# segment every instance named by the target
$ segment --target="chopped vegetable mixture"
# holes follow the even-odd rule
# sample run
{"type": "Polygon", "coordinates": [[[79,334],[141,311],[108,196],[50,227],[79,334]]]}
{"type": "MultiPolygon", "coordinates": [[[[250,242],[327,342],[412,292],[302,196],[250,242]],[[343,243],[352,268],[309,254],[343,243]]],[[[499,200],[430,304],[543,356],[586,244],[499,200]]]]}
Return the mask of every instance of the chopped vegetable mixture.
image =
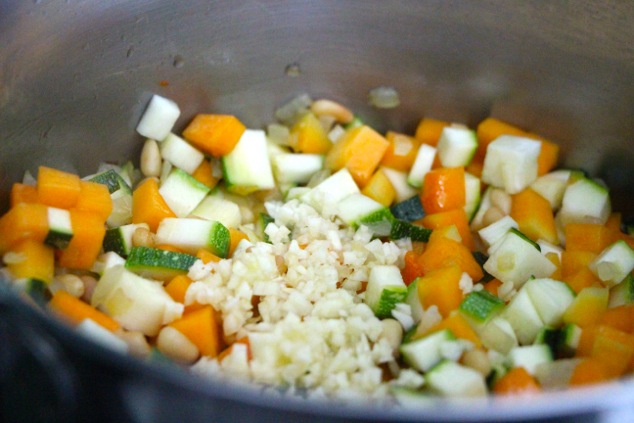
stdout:
{"type": "Polygon", "coordinates": [[[136,129],[145,141],[139,166],[103,164],[95,174],[83,177],[41,165],[38,174],[12,186],[9,210],[0,219],[0,252],[8,279],[34,303],[73,324],[79,332],[115,350],[151,360],[167,360],[201,374],[304,392],[309,396],[342,399],[383,399],[406,405],[429,394],[450,397],[529,394],[612,380],[634,372],[634,238],[631,230],[611,208],[608,189],[601,182],[576,169],[557,169],[559,147],[548,139],[490,117],[473,129],[461,124],[423,118],[413,135],[390,131],[382,135],[340,103],[300,96],[276,111],[277,120],[264,130],[247,128],[235,115],[197,114],[179,136],[171,131],[181,112],[173,101],[154,95],[136,129]]]}

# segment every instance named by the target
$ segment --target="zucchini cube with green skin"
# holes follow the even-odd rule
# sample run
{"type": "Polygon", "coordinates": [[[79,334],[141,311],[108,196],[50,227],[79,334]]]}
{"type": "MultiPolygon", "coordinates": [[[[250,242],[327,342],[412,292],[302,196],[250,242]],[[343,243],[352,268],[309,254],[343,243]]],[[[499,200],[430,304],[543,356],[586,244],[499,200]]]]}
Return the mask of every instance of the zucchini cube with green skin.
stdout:
{"type": "Polygon", "coordinates": [[[228,228],[235,228],[242,224],[240,210],[240,206],[234,202],[218,194],[212,193],[203,199],[196,208],[192,211],[188,217],[204,219],[207,220],[218,221],[228,228]]]}
{"type": "Polygon", "coordinates": [[[477,212],[480,205],[481,199],[481,182],[479,178],[465,171],[465,204],[464,209],[468,217],[469,221],[471,221],[477,212]]]}
{"type": "Polygon", "coordinates": [[[400,347],[400,353],[407,364],[418,371],[425,372],[431,369],[443,360],[442,351],[442,347],[444,343],[457,341],[455,335],[448,329],[444,329],[439,331],[433,332],[425,336],[403,344],[400,347]]]}
{"type": "Polygon", "coordinates": [[[432,230],[403,221],[395,219],[393,220],[391,230],[389,235],[390,239],[395,240],[406,238],[410,238],[413,242],[428,242],[429,238],[431,235],[432,230]]]}
{"type": "Polygon", "coordinates": [[[537,159],[541,150],[541,142],[529,138],[502,134],[488,145],[482,172],[482,181],[489,185],[503,189],[510,194],[516,194],[523,190],[537,179],[537,159]]]}
{"type": "Polygon", "coordinates": [[[531,184],[531,188],[547,200],[548,200],[553,210],[558,210],[561,206],[563,199],[564,193],[566,189],[571,172],[572,171],[563,169],[551,172],[539,177],[531,184]]]}
{"type": "Polygon", "coordinates": [[[496,278],[503,282],[511,281],[517,289],[520,287],[531,277],[541,278],[548,277],[556,270],[556,266],[541,253],[538,245],[529,239],[519,231],[511,228],[496,246],[483,266],[485,270],[496,278]]]}
{"type": "Polygon", "coordinates": [[[407,293],[405,301],[410,306],[412,317],[414,321],[415,325],[421,321],[424,314],[424,310],[419,298],[418,291],[418,283],[421,278],[417,278],[407,286],[407,293]]]}
{"type": "Polygon", "coordinates": [[[391,317],[391,313],[397,303],[404,302],[407,295],[407,287],[403,281],[399,267],[392,265],[380,265],[372,267],[370,271],[366,288],[364,301],[370,307],[377,317],[381,319],[391,317]]]}
{"type": "Polygon", "coordinates": [[[320,212],[324,209],[324,205],[335,206],[339,204],[344,199],[351,195],[360,193],[359,188],[346,167],[345,167],[326,178],[309,191],[301,196],[301,201],[305,202],[320,212]]]}
{"type": "Polygon", "coordinates": [[[132,247],[132,237],[137,228],[144,228],[149,230],[149,226],[144,223],[130,224],[106,230],[103,242],[103,248],[106,253],[111,251],[116,253],[122,257],[127,257],[132,247]]]}
{"type": "Polygon", "coordinates": [[[487,349],[494,350],[505,355],[513,348],[518,346],[518,340],[514,330],[510,323],[502,317],[496,315],[482,327],[476,329],[480,337],[482,343],[487,349]]]}
{"type": "Polygon", "coordinates": [[[535,340],[535,344],[544,344],[549,347],[554,358],[558,359],[574,357],[576,351],[580,340],[582,329],[578,326],[574,324],[567,324],[560,328],[544,327],[538,334],[535,340]]]}
{"type": "Polygon", "coordinates": [[[565,358],[548,362],[548,361],[541,363],[536,366],[534,375],[538,381],[541,387],[545,390],[551,391],[568,389],[570,379],[576,367],[584,359],[580,358],[565,358]]]}
{"type": "Polygon", "coordinates": [[[620,284],[634,269],[634,250],[624,240],[620,240],[605,248],[589,265],[590,270],[607,286],[610,287],[620,284]]]}
{"type": "Polygon", "coordinates": [[[529,297],[538,313],[543,324],[547,326],[557,327],[562,324],[563,320],[562,318],[565,311],[570,305],[574,301],[575,293],[566,283],[548,278],[542,278],[538,279],[530,279],[521,289],[526,290],[529,297]]]}
{"type": "Polygon", "coordinates": [[[484,376],[479,372],[469,367],[464,366],[450,360],[444,360],[432,369],[426,375],[426,385],[433,391],[445,397],[483,397],[487,395],[487,388],[484,376]]]}
{"type": "Polygon", "coordinates": [[[162,244],[172,245],[180,249],[189,254],[195,255],[199,250],[204,249],[209,251],[221,258],[226,258],[228,254],[230,242],[230,233],[228,229],[218,221],[213,221],[191,218],[166,218],[162,220],[157,229],[156,236],[156,243],[162,244]]]}
{"type": "Polygon", "coordinates": [[[407,175],[406,181],[410,186],[421,189],[425,175],[431,170],[438,150],[434,147],[426,144],[421,144],[418,151],[412,167],[407,175]]]}
{"type": "Polygon", "coordinates": [[[177,104],[173,101],[158,95],[153,95],[136,128],[137,132],[141,135],[145,137],[157,140],[163,140],[169,133],[180,115],[180,110],[177,104]]]}
{"type": "Polygon", "coordinates": [[[564,191],[561,208],[557,214],[556,218],[558,223],[564,226],[571,223],[578,223],[605,224],[611,213],[611,204],[608,189],[589,177],[570,177],[569,183],[564,191]]]}
{"type": "Polygon", "coordinates": [[[53,207],[47,207],[48,232],[44,242],[47,244],[57,249],[63,249],[67,248],[73,236],[73,230],[69,211],[67,210],[53,207]]]}
{"type": "Polygon", "coordinates": [[[412,222],[420,219],[424,217],[425,213],[419,195],[414,195],[406,200],[398,203],[390,207],[390,210],[395,218],[408,222],[412,222]]]}
{"type": "Polygon", "coordinates": [[[52,296],[48,288],[48,284],[40,279],[34,278],[22,278],[14,281],[14,286],[26,293],[36,304],[43,307],[49,302],[52,296]]]}
{"type": "Polygon", "coordinates": [[[163,281],[167,281],[178,275],[186,274],[191,266],[196,262],[197,258],[193,255],[147,247],[140,247],[133,247],[125,263],[125,268],[143,277],[163,281]]]}
{"type": "Polygon", "coordinates": [[[271,163],[267,150],[266,133],[262,130],[247,129],[243,134],[233,150],[221,159],[224,178],[229,191],[241,195],[246,195],[259,190],[266,190],[275,188],[275,181],[273,175],[271,163]]]}
{"type": "Polygon", "coordinates": [[[484,290],[473,291],[466,295],[459,307],[459,312],[475,325],[484,325],[495,316],[501,312],[505,305],[504,301],[498,297],[484,290]]]}
{"type": "Polygon", "coordinates": [[[467,128],[447,126],[442,131],[437,145],[438,155],[443,167],[454,167],[467,166],[471,161],[478,147],[478,142],[475,131],[467,128]]]}
{"type": "Polygon", "coordinates": [[[260,213],[256,225],[257,233],[262,240],[267,243],[271,243],[269,237],[265,232],[266,228],[269,223],[274,223],[274,218],[266,213],[260,213]]]}
{"type": "Polygon", "coordinates": [[[174,166],[183,170],[189,174],[193,174],[204,159],[204,154],[192,145],[182,138],[170,132],[159,145],[161,156],[174,166]]]}
{"type": "Polygon", "coordinates": [[[99,173],[88,178],[88,181],[102,184],[107,186],[110,194],[112,194],[117,191],[121,189],[131,194],[132,190],[128,184],[115,169],[109,169],[109,170],[99,173]]]}
{"type": "Polygon", "coordinates": [[[528,290],[521,289],[513,298],[501,313],[501,317],[508,321],[514,330],[520,345],[527,345],[533,343],[541,329],[544,325],[535,306],[528,294],[528,290]]]}
{"type": "Polygon", "coordinates": [[[345,224],[354,228],[358,228],[362,221],[370,222],[382,220],[382,214],[376,215],[374,213],[386,213],[391,217],[389,209],[373,199],[360,193],[354,193],[341,200],[338,205],[336,214],[345,224]]]}
{"type": "Polygon", "coordinates": [[[630,272],[622,282],[615,286],[610,289],[609,298],[609,302],[608,307],[611,308],[634,303],[634,276],[630,272]]]}
{"type": "Polygon", "coordinates": [[[91,305],[107,314],[118,322],[126,329],[132,331],[139,331],[148,336],[153,336],[157,335],[161,327],[181,317],[184,309],[183,305],[174,301],[167,293],[161,284],[142,277],[128,270],[122,264],[106,269],[95,287],[91,300],[91,305]]]}
{"type": "Polygon", "coordinates": [[[207,195],[210,189],[183,170],[175,168],[169,174],[160,187],[159,192],[169,207],[177,217],[186,217],[194,210],[207,195]]]}
{"type": "MultiPolygon", "coordinates": [[[[404,172],[386,167],[381,167],[384,174],[392,185],[396,193],[396,201],[399,202],[405,201],[413,196],[418,194],[418,189],[411,186],[408,182],[408,174],[404,172]]],[[[422,186],[422,179],[421,184],[422,186]]]]}
{"type": "Polygon", "coordinates": [[[273,171],[276,179],[279,183],[306,184],[316,172],[324,168],[324,156],[316,154],[290,153],[282,153],[274,156],[272,160],[273,171]]]}
{"type": "Polygon", "coordinates": [[[545,344],[536,344],[534,345],[514,347],[508,354],[508,359],[510,367],[523,367],[532,375],[534,375],[538,365],[553,361],[553,357],[550,348],[545,344]]]}

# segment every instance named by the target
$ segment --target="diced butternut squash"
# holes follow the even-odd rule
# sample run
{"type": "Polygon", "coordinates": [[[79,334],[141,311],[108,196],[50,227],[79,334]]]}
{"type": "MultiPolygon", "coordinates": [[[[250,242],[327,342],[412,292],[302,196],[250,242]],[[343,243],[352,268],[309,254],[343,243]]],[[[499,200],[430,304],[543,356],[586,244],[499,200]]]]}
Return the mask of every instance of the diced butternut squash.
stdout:
{"type": "Polygon", "coordinates": [[[634,355],[634,336],[609,326],[600,325],[597,330],[592,348],[591,357],[603,362],[611,378],[622,376],[629,367],[634,355]]]}
{"type": "Polygon", "coordinates": [[[361,190],[363,194],[386,206],[390,206],[394,201],[396,197],[396,192],[392,184],[380,167],[372,176],[365,187],[361,190]]]}
{"type": "Polygon", "coordinates": [[[598,323],[607,309],[609,294],[608,288],[594,287],[589,287],[581,290],[567,309],[563,316],[564,323],[573,323],[583,328],[590,325],[598,323]]]}
{"type": "Polygon", "coordinates": [[[40,202],[46,205],[55,207],[68,209],[75,206],[80,195],[80,179],[78,175],[43,166],[40,166],[38,172],[37,183],[38,197],[40,202]]]}
{"type": "Polygon", "coordinates": [[[240,139],[246,129],[245,125],[240,122],[237,117],[231,115],[209,114],[197,114],[183,132],[183,137],[200,150],[215,157],[223,156],[231,152],[240,139]]]}
{"type": "Polygon", "coordinates": [[[463,208],[455,209],[427,215],[419,221],[425,227],[434,230],[449,227],[453,225],[457,230],[461,238],[461,242],[471,251],[475,251],[475,243],[469,224],[468,216],[463,208]]]}
{"type": "Polygon", "coordinates": [[[534,190],[528,188],[512,196],[512,202],[510,215],[518,224],[519,230],[534,241],[541,239],[554,244],[558,244],[559,240],[554,217],[549,201],[544,198],[534,190]]]}
{"type": "Polygon", "coordinates": [[[437,145],[442,132],[445,127],[450,125],[450,122],[442,121],[434,119],[427,118],[423,118],[419,123],[415,132],[415,138],[421,143],[427,144],[435,147],[437,145]]]}
{"type": "Polygon", "coordinates": [[[180,332],[184,335],[193,343],[197,346],[201,354],[212,358],[217,356],[222,349],[220,331],[219,325],[213,308],[209,305],[203,307],[185,314],[179,319],[167,325],[172,327],[180,332]]]}
{"type": "Polygon", "coordinates": [[[237,340],[231,345],[225,349],[218,355],[217,360],[221,362],[228,356],[232,353],[235,344],[241,345],[245,345],[247,349],[247,360],[252,360],[252,354],[250,346],[250,342],[248,336],[237,340]]]}
{"type": "Polygon", "coordinates": [[[17,243],[26,239],[30,239],[40,242],[44,241],[49,231],[47,208],[45,205],[36,203],[19,203],[0,218],[0,254],[4,254],[17,243]]]}
{"type": "Polygon", "coordinates": [[[196,257],[202,261],[206,264],[210,262],[218,262],[222,259],[221,258],[207,250],[203,249],[201,249],[196,253],[196,257]]]}
{"type": "Polygon", "coordinates": [[[53,294],[52,298],[48,304],[48,306],[52,311],[72,324],[77,325],[86,319],[90,319],[97,323],[108,330],[114,332],[120,328],[120,324],[109,316],[77,298],[62,290],[58,290],[53,294]]]}
{"type": "Polygon", "coordinates": [[[548,260],[556,266],[556,270],[550,275],[550,278],[561,281],[562,280],[561,261],[560,257],[557,253],[553,252],[549,252],[545,254],[545,255],[548,260]]]}
{"type": "Polygon", "coordinates": [[[158,180],[152,178],[148,178],[143,182],[133,191],[132,223],[147,223],[151,232],[156,232],[158,226],[163,219],[169,217],[177,217],[169,207],[159,192],[159,187],[158,180]]]}
{"type": "Polygon", "coordinates": [[[615,233],[612,229],[603,225],[584,223],[573,223],[565,225],[564,229],[566,241],[566,251],[582,251],[591,252],[597,254],[601,253],[607,246],[616,241],[615,233]]]}
{"type": "Polygon", "coordinates": [[[248,235],[238,229],[234,228],[229,228],[230,236],[230,245],[228,255],[229,258],[232,257],[235,250],[240,242],[244,239],[248,240],[248,235]]]}
{"type": "Polygon", "coordinates": [[[314,114],[309,112],[304,115],[291,129],[290,134],[289,143],[294,152],[310,154],[326,154],[333,145],[319,120],[314,114]]]}
{"type": "Polygon", "coordinates": [[[588,268],[588,265],[596,258],[597,254],[592,252],[584,251],[573,251],[566,249],[561,255],[562,275],[564,278],[577,272],[583,268],[588,268]]]}
{"type": "Polygon", "coordinates": [[[571,376],[569,383],[570,386],[581,386],[605,382],[611,379],[609,372],[604,363],[599,360],[591,358],[587,358],[578,363],[571,376]]]}
{"type": "Polygon", "coordinates": [[[38,241],[30,239],[26,239],[13,246],[10,252],[14,254],[13,259],[7,262],[7,268],[15,278],[31,278],[38,279],[46,283],[50,283],[53,279],[55,261],[53,248],[38,241]]]}
{"type": "Polygon", "coordinates": [[[559,145],[544,139],[540,137],[537,137],[541,143],[541,148],[540,153],[537,160],[538,168],[538,176],[541,176],[551,171],[557,166],[559,157],[559,152],[560,148],[559,145]]]}
{"type": "Polygon", "coordinates": [[[476,282],[483,278],[483,272],[481,267],[475,259],[470,250],[461,243],[445,237],[441,237],[429,242],[419,261],[422,266],[425,275],[430,271],[454,265],[460,268],[463,272],[465,272],[476,282]]]}
{"type": "Polygon", "coordinates": [[[420,144],[420,142],[415,138],[399,133],[391,131],[386,132],[386,138],[389,143],[389,145],[381,161],[381,165],[404,172],[409,172],[416,158],[420,144]]]}
{"type": "Polygon", "coordinates": [[[541,387],[537,380],[523,367],[514,367],[501,377],[495,384],[492,391],[497,395],[526,395],[535,394],[541,392],[541,387]]]}
{"type": "Polygon", "coordinates": [[[348,169],[356,183],[363,189],[376,169],[389,145],[388,141],[384,137],[368,126],[363,125],[348,130],[332,147],[326,157],[325,166],[329,169],[336,171],[344,167],[348,169]]]}
{"type": "Polygon", "coordinates": [[[420,199],[426,214],[431,214],[456,209],[463,208],[466,202],[465,175],[463,167],[456,167],[452,168],[445,168],[433,169],[425,175],[422,188],[420,194],[420,199]]]}
{"type": "Polygon", "coordinates": [[[484,158],[489,144],[494,140],[502,135],[528,136],[527,132],[517,127],[494,118],[490,117],[484,120],[477,126],[478,148],[476,155],[477,157],[484,158]]]}
{"type": "Polygon", "coordinates": [[[170,296],[173,300],[179,303],[184,304],[185,300],[185,296],[188,289],[192,282],[190,278],[185,275],[177,275],[168,282],[165,286],[165,290],[170,296]]]}
{"type": "Polygon", "coordinates": [[[601,281],[591,272],[589,268],[580,268],[577,272],[563,276],[561,280],[565,282],[578,294],[582,289],[595,286],[600,287],[602,286],[601,281]]]}
{"type": "Polygon", "coordinates": [[[493,295],[498,296],[498,291],[501,286],[502,286],[502,282],[499,280],[494,278],[487,282],[482,285],[484,285],[484,289],[493,295]]]}
{"type": "Polygon", "coordinates": [[[201,163],[195,170],[192,175],[194,178],[212,190],[217,184],[220,179],[213,176],[213,167],[210,160],[204,159],[201,163]]]}
{"type": "Polygon", "coordinates": [[[66,268],[90,270],[100,252],[106,229],[103,219],[98,215],[91,213],[72,209],[70,213],[73,235],[67,248],[59,252],[59,265],[66,268]]]}
{"type": "Polygon", "coordinates": [[[413,251],[408,251],[405,253],[404,260],[405,264],[401,271],[404,283],[407,285],[411,284],[415,279],[424,275],[423,268],[420,262],[420,253],[413,251]]]}
{"type": "Polygon", "coordinates": [[[105,222],[108,218],[112,210],[113,206],[109,191],[107,185],[86,181],[80,181],[80,195],[75,206],[77,210],[94,213],[100,217],[105,222]]]}
{"type": "Polygon", "coordinates": [[[481,341],[479,337],[461,313],[454,311],[450,312],[448,316],[432,327],[426,332],[429,333],[445,329],[449,329],[457,338],[466,340],[472,342],[476,348],[480,348],[481,344],[481,341]]]}
{"type": "Polygon", "coordinates": [[[634,305],[628,304],[612,308],[608,308],[603,315],[599,323],[631,334],[634,329],[634,305]]]}
{"type": "Polygon", "coordinates": [[[418,280],[417,286],[419,299],[423,307],[426,309],[434,305],[438,307],[439,313],[445,318],[449,316],[450,312],[457,309],[463,298],[463,294],[460,288],[459,283],[462,274],[462,270],[453,264],[452,266],[436,269],[426,272],[424,276],[418,280]]]}
{"type": "Polygon", "coordinates": [[[37,187],[31,185],[27,185],[20,183],[14,183],[11,190],[10,197],[10,207],[14,207],[16,205],[20,203],[38,203],[39,201],[37,187]]]}

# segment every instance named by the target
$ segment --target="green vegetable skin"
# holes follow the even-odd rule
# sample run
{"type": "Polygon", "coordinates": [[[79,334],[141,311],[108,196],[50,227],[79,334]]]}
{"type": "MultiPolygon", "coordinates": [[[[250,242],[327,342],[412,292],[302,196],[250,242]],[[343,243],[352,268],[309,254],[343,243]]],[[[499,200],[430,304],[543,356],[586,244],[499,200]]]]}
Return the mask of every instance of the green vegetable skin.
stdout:
{"type": "Polygon", "coordinates": [[[197,257],[187,254],[147,247],[133,247],[130,252],[125,264],[126,269],[134,272],[144,277],[166,281],[180,274],[186,274],[191,266],[195,263],[197,257]]]}

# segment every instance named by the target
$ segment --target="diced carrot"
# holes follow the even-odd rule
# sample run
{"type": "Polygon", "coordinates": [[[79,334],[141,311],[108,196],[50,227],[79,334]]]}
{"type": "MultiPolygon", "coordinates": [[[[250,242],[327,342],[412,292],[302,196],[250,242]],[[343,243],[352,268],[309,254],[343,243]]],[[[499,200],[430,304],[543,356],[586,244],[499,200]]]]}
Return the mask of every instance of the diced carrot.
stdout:
{"type": "Polygon", "coordinates": [[[36,203],[19,203],[0,218],[0,254],[4,254],[13,246],[19,242],[26,239],[31,239],[40,242],[44,241],[49,231],[48,224],[48,209],[45,205],[36,203]]]}
{"type": "Polygon", "coordinates": [[[25,239],[11,248],[10,252],[16,254],[15,260],[7,261],[7,268],[15,278],[31,278],[38,279],[44,282],[49,283],[53,280],[55,263],[54,250],[53,248],[38,241],[30,239],[25,239]]]}
{"type": "Polygon", "coordinates": [[[191,142],[197,148],[206,153],[215,157],[223,156],[231,152],[238,142],[246,129],[245,125],[232,115],[208,114],[197,114],[183,132],[184,138],[191,142]]]}
{"type": "Polygon", "coordinates": [[[609,291],[607,288],[595,287],[589,287],[581,290],[564,313],[563,320],[566,323],[573,323],[583,328],[592,324],[598,323],[601,319],[607,308],[609,296],[609,291]]]}
{"type": "Polygon", "coordinates": [[[11,190],[10,197],[10,207],[14,207],[16,205],[20,203],[38,203],[39,201],[37,187],[30,185],[23,184],[19,183],[14,183],[11,190]]]}
{"type": "Polygon", "coordinates": [[[427,248],[421,256],[419,261],[422,266],[425,275],[432,270],[455,265],[468,274],[476,282],[483,278],[483,273],[482,269],[472,254],[470,250],[461,243],[445,237],[443,237],[428,243],[427,248]]]}
{"type": "Polygon", "coordinates": [[[562,280],[561,261],[560,257],[557,253],[553,252],[549,252],[544,256],[552,263],[556,266],[556,270],[550,275],[550,278],[561,281],[562,280]]]}
{"type": "Polygon", "coordinates": [[[453,266],[435,269],[425,273],[423,277],[419,279],[417,284],[419,300],[424,308],[426,309],[433,305],[437,306],[440,314],[444,317],[448,317],[450,312],[457,309],[463,298],[463,294],[459,284],[463,272],[459,267],[452,265],[453,266]]]}
{"type": "Polygon", "coordinates": [[[415,132],[415,137],[419,142],[433,146],[437,146],[442,131],[445,127],[450,125],[450,122],[443,121],[427,118],[423,118],[419,123],[415,132]]]}
{"type": "Polygon", "coordinates": [[[104,222],[99,215],[72,209],[70,213],[73,235],[67,248],[59,252],[59,262],[60,266],[76,269],[90,270],[101,250],[102,244],[106,230],[104,222]]]}
{"type": "Polygon", "coordinates": [[[108,330],[114,332],[120,328],[120,324],[114,319],[79,299],[62,290],[58,290],[53,295],[48,305],[51,310],[73,324],[77,325],[86,319],[90,319],[97,323],[108,330]]]}
{"type": "Polygon", "coordinates": [[[333,144],[329,139],[327,134],[319,120],[314,114],[309,112],[307,113],[292,127],[290,132],[289,143],[294,152],[312,154],[325,154],[331,149],[333,144]]]}
{"type": "Polygon", "coordinates": [[[569,223],[564,228],[567,251],[585,251],[597,254],[601,253],[606,247],[616,240],[615,234],[613,230],[603,225],[584,223],[569,223]]]}
{"type": "Polygon", "coordinates": [[[234,228],[229,228],[230,236],[230,245],[228,255],[229,258],[232,257],[234,252],[238,245],[243,239],[248,240],[248,235],[238,229],[234,228]]]}
{"type": "Polygon", "coordinates": [[[499,279],[494,278],[484,284],[484,289],[490,293],[496,296],[498,296],[498,290],[501,285],[502,287],[502,283],[499,279]]]}
{"type": "Polygon", "coordinates": [[[537,160],[538,168],[538,176],[541,176],[549,172],[557,166],[559,155],[559,145],[539,137],[539,141],[541,142],[541,148],[540,153],[537,160]]]}
{"type": "Polygon", "coordinates": [[[219,322],[217,320],[214,309],[208,305],[185,314],[179,319],[167,325],[172,327],[180,332],[184,335],[193,343],[197,346],[202,355],[210,357],[216,357],[220,352],[222,347],[221,342],[219,322]]]}
{"type": "Polygon", "coordinates": [[[431,214],[465,207],[466,200],[464,167],[455,167],[453,168],[445,168],[433,169],[425,175],[422,188],[420,194],[420,199],[426,214],[431,214]]]}
{"type": "Polygon", "coordinates": [[[78,175],[73,174],[44,166],[40,166],[38,171],[37,186],[39,201],[44,204],[55,207],[68,209],[75,206],[80,194],[80,179],[78,175]]]}
{"type": "Polygon", "coordinates": [[[361,190],[363,194],[386,206],[390,206],[394,201],[396,197],[396,192],[392,184],[380,167],[372,176],[365,187],[361,190]]]}
{"type": "Polygon", "coordinates": [[[481,341],[479,337],[468,322],[462,315],[462,314],[454,310],[446,317],[438,323],[430,328],[427,332],[428,333],[434,332],[439,330],[448,329],[458,338],[472,342],[477,349],[481,346],[481,341]]]}
{"type": "Polygon", "coordinates": [[[218,262],[222,259],[221,258],[207,250],[203,249],[201,249],[196,253],[196,257],[202,261],[206,264],[210,262],[218,262]]]}
{"type": "Polygon", "coordinates": [[[601,282],[591,270],[587,268],[581,268],[576,272],[562,277],[562,281],[567,283],[576,293],[579,293],[582,289],[595,286],[602,286],[601,282]]]}
{"type": "Polygon", "coordinates": [[[554,244],[558,244],[559,242],[554,216],[549,201],[544,198],[534,190],[527,188],[519,193],[511,196],[512,200],[510,216],[518,223],[519,230],[534,241],[541,239],[554,244]]]}
{"type": "Polygon", "coordinates": [[[477,126],[478,148],[476,155],[477,157],[484,158],[489,144],[501,135],[505,135],[528,136],[527,132],[517,127],[494,118],[488,117],[477,126]]]}
{"type": "Polygon", "coordinates": [[[427,228],[434,230],[449,227],[454,225],[460,235],[461,241],[469,250],[474,251],[475,249],[475,243],[469,224],[468,216],[463,208],[460,208],[427,215],[419,221],[427,228]]]}
{"type": "Polygon", "coordinates": [[[399,133],[391,131],[386,132],[386,138],[389,143],[389,145],[381,161],[381,165],[404,172],[409,172],[416,158],[420,144],[420,142],[415,138],[399,133]]]}
{"type": "Polygon", "coordinates": [[[192,174],[194,178],[206,186],[211,189],[215,187],[220,179],[214,177],[213,172],[213,167],[210,160],[204,159],[201,163],[192,174]]]}
{"type": "Polygon", "coordinates": [[[80,181],[80,195],[75,206],[77,210],[94,213],[100,217],[105,222],[108,218],[112,210],[113,206],[109,191],[107,185],[86,181],[80,181]]]}
{"type": "Polygon", "coordinates": [[[493,388],[493,392],[498,395],[526,395],[535,394],[541,392],[541,386],[533,376],[523,367],[515,367],[510,370],[496,382],[493,388]]]}
{"type": "Polygon", "coordinates": [[[169,207],[159,192],[159,185],[157,180],[153,178],[148,178],[137,187],[133,192],[132,223],[147,223],[151,232],[156,232],[159,224],[164,218],[171,217],[177,217],[169,207]]]}
{"type": "Polygon", "coordinates": [[[630,304],[627,304],[616,307],[607,309],[600,320],[600,324],[609,326],[622,331],[630,333],[634,330],[634,306],[630,304]]]}
{"type": "Polygon", "coordinates": [[[600,383],[610,380],[609,372],[604,363],[599,360],[591,358],[586,358],[577,364],[571,376],[569,383],[570,386],[581,386],[600,383]]]}
{"type": "Polygon", "coordinates": [[[567,249],[561,253],[562,275],[564,278],[568,276],[576,273],[583,268],[587,268],[590,262],[596,258],[597,254],[592,252],[584,251],[570,251],[567,249]]]}
{"type": "Polygon", "coordinates": [[[401,274],[406,285],[410,284],[417,278],[423,276],[423,271],[422,266],[419,262],[419,254],[414,251],[408,251],[405,253],[404,260],[405,264],[401,271],[401,274]]]}
{"type": "Polygon", "coordinates": [[[173,278],[165,285],[164,289],[170,296],[173,300],[179,303],[184,304],[185,299],[185,295],[188,289],[192,282],[190,278],[185,275],[178,275],[173,278]]]}
{"type": "Polygon", "coordinates": [[[346,167],[349,171],[356,183],[362,188],[366,185],[372,175],[380,162],[388,147],[389,143],[384,137],[368,126],[364,125],[350,129],[335,143],[326,156],[325,167],[334,171],[346,167]]]}

